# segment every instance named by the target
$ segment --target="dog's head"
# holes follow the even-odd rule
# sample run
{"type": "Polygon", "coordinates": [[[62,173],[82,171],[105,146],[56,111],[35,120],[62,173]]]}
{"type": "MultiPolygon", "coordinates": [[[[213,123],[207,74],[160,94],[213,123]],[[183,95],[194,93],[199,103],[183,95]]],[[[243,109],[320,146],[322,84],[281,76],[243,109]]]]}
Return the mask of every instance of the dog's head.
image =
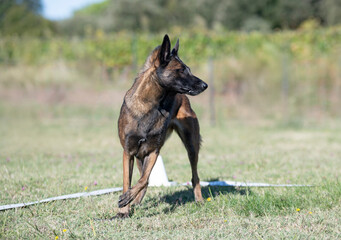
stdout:
{"type": "Polygon", "coordinates": [[[193,96],[199,94],[205,90],[208,86],[206,83],[192,74],[189,67],[184,64],[178,56],[179,40],[177,40],[175,47],[171,50],[171,44],[168,35],[165,35],[161,46],[159,52],[158,59],[159,65],[156,70],[159,82],[161,86],[169,91],[173,91],[179,93],[192,95],[193,96]]]}

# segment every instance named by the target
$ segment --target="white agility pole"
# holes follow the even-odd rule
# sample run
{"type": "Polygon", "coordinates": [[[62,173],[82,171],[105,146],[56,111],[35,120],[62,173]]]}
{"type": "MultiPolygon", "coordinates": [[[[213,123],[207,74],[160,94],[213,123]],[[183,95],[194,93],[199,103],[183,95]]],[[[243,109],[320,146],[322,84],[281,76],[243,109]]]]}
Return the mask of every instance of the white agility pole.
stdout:
{"type": "Polygon", "coordinates": [[[36,204],[49,202],[59,200],[71,199],[76,198],[89,196],[93,196],[106,194],[114,192],[120,191],[124,188],[120,187],[116,187],[118,188],[113,188],[98,190],[90,192],[75,193],[73,194],[64,195],[56,197],[49,198],[37,201],[25,203],[12,204],[1,206],[0,207],[0,211],[14,208],[23,207],[24,207],[36,204]]]}
{"type": "Polygon", "coordinates": [[[173,186],[178,185],[174,182],[169,182],[168,179],[163,161],[161,155],[159,155],[155,164],[153,168],[149,178],[149,182],[148,186],[173,186]]]}

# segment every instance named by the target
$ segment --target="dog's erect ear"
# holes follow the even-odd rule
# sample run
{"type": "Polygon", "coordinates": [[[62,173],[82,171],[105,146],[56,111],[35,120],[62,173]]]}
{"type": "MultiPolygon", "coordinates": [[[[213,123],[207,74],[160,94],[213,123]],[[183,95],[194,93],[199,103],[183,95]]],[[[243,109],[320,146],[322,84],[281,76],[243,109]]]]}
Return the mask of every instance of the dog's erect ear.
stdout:
{"type": "Polygon", "coordinates": [[[172,55],[173,55],[177,56],[179,47],[179,39],[178,39],[172,51],[172,55]]]}
{"type": "Polygon", "coordinates": [[[167,65],[169,63],[170,59],[170,52],[171,44],[168,36],[167,33],[164,37],[161,47],[160,52],[160,57],[159,55],[160,60],[160,64],[163,65],[167,65]]]}

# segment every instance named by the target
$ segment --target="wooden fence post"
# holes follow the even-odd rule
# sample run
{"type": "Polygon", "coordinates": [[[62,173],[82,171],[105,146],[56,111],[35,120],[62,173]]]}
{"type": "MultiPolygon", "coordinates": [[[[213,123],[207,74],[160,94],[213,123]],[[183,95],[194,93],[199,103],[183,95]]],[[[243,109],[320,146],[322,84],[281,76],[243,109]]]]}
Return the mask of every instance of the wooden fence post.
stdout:
{"type": "Polygon", "coordinates": [[[209,57],[208,62],[208,69],[209,93],[209,100],[210,122],[211,126],[215,126],[216,125],[216,121],[215,102],[215,96],[214,77],[214,67],[213,58],[211,57],[209,57]]]}
{"type": "Polygon", "coordinates": [[[282,57],[282,68],[281,87],[282,105],[283,117],[287,118],[288,112],[288,107],[289,89],[289,58],[287,54],[285,52],[284,55],[282,57]]]}

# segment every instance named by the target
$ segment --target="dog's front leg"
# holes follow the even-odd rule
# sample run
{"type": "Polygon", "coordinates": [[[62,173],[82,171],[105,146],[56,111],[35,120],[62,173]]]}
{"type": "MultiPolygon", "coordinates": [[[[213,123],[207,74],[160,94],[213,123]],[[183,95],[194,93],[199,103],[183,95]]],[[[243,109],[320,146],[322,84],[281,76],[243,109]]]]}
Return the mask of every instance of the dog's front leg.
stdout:
{"type": "MultiPolygon", "coordinates": [[[[127,192],[131,186],[132,175],[133,173],[134,160],[134,156],[129,155],[126,151],[124,151],[123,156],[123,194],[127,192]]],[[[122,218],[129,217],[130,205],[129,207],[129,204],[122,207],[120,205],[119,212],[117,215],[117,216],[122,218]]]]}
{"type": "Polygon", "coordinates": [[[148,187],[148,182],[151,171],[154,166],[158,156],[159,152],[158,150],[155,150],[145,157],[142,170],[142,174],[136,185],[123,194],[119,197],[119,207],[122,208],[126,206],[135,199],[140,192],[144,189],[148,187]]]}
{"type": "MultiPolygon", "coordinates": [[[[132,204],[137,205],[141,203],[142,199],[143,199],[147,189],[147,187],[143,188],[145,189],[142,189],[135,199],[133,200],[132,204]]],[[[136,161],[139,172],[140,173],[140,177],[142,177],[143,171],[143,167],[144,159],[141,160],[141,159],[136,158],[136,161]]]]}

